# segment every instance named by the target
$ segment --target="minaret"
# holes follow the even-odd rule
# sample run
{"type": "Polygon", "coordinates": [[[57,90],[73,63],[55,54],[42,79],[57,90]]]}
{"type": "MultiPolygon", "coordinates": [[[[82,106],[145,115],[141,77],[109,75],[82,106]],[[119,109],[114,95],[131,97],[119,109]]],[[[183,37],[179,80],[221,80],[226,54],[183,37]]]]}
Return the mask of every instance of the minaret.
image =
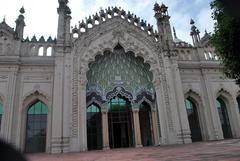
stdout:
{"type": "Polygon", "coordinates": [[[191,30],[190,34],[192,37],[193,45],[196,46],[199,44],[200,40],[200,34],[199,36],[200,33],[196,26],[194,25],[195,23],[193,19],[192,20],[191,18],[190,23],[192,26],[191,25],[191,30]]]}
{"type": "Polygon", "coordinates": [[[170,22],[170,16],[168,14],[168,7],[163,4],[161,6],[156,2],[153,9],[155,12],[155,16],[157,23],[157,25],[159,33],[160,38],[162,39],[162,44],[163,42],[164,46],[166,45],[172,45],[173,38],[172,37],[170,22]]]}
{"type": "Polygon", "coordinates": [[[70,17],[71,11],[67,4],[68,4],[68,0],[58,0],[59,4],[59,8],[57,10],[59,16],[58,20],[58,24],[57,41],[59,43],[64,43],[64,41],[68,41],[70,38],[70,25],[71,15],[70,17]]]}
{"type": "Polygon", "coordinates": [[[23,40],[24,27],[25,27],[24,15],[22,15],[26,12],[25,11],[23,7],[19,10],[20,12],[20,14],[15,22],[16,22],[16,26],[15,31],[17,40],[18,39],[23,40]]]}

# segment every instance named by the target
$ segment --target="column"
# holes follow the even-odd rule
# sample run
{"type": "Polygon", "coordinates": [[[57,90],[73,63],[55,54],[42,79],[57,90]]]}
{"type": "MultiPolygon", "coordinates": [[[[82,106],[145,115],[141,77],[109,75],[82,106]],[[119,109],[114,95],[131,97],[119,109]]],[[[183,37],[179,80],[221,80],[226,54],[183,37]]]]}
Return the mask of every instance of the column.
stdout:
{"type": "Polygon", "coordinates": [[[139,119],[139,109],[133,107],[132,112],[133,110],[133,115],[134,131],[135,147],[142,147],[141,138],[140,128],[139,119]]]}
{"type": "Polygon", "coordinates": [[[152,127],[153,131],[152,129],[153,134],[153,138],[154,140],[153,145],[155,146],[159,145],[159,136],[157,124],[157,120],[156,109],[152,109],[151,114],[152,122],[151,120],[152,124],[152,127]]]}
{"type": "Polygon", "coordinates": [[[102,129],[103,145],[103,149],[105,150],[109,149],[109,136],[108,121],[108,115],[107,108],[102,108],[101,114],[102,116],[102,129]]]}

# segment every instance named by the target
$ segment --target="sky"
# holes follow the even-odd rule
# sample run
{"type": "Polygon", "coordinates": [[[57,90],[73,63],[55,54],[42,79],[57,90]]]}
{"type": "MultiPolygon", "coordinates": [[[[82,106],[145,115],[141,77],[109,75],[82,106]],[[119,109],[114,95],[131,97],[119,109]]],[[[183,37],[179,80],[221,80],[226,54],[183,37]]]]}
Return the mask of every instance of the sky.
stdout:
{"type": "MultiPolygon", "coordinates": [[[[169,15],[171,16],[170,21],[172,27],[174,26],[176,30],[178,38],[179,38],[187,42],[191,43],[190,30],[191,26],[189,25],[191,17],[196,23],[196,25],[200,32],[200,35],[203,36],[205,32],[205,28],[208,32],[212,32],[213,30],[214,23],[211,17],[211,10],[209,4],[211,0],[69,0],[69,6],[72,12],[71,26],[73,26],[86,17],[100,11],[100,8],[106,8],[109,6],[115,6],[123,8],[125,11],[129,11],[135,14],[142,19],[145,20],[156,28],[156,21],[154,17],[153,7],[156,1],[160,4],[164,3],[168,8],[169,15]]],[[[26,39],[27,36],[31,38],[34,34],[38,38],[43,37],[48,38],[49,36],[56,37],[58,16],[57,11],[58,4],[58,0],[0,0],[0,22],[5,18],[8,25],[15,28],[15,21],[19,14],[19,10],[23,5],[25,9],[25,20],[26,26],[24,30],[24,36],[26,39]]]]}

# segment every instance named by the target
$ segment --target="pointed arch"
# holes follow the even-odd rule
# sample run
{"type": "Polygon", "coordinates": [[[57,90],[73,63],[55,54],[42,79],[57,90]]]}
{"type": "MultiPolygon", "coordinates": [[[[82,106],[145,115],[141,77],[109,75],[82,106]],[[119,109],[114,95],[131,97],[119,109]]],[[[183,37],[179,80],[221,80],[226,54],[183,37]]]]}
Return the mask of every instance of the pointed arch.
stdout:
{"type": "Polygon", "coordinates": [[[219,120],[222,130],[224,139],[225,138],[232,138],[237,136],[238,130],[238,124],[240,124],[236,122],[236,110],[234,106],[234,101],[232,96],[230,92],[223,88],[222,88],[216,93],[215,102],[215,107],[217,108],[219,120]]]}
{"type": "MultiPolygon", "coordinates": [[[[195,130],[193,130],[192,135],[197,131],[200,131],[196,133],[202,134],[200,135],[196,135],[196,137],[192,140],[195,141],[208,140],[211,132],[209,129],[208,118],[209,120],[208,113],[208,108],[206,108],[204,104],[201,96],[197,91],[192,89],[188,89],[185,93],[184,95],[185,97],[185,106],[187,106],[186,102],[186,100],[189,100],[192,104],[194,114],[193,116],[197,119],[192,121],[194,122],[195,120],[195,123],[200,124],[196,126],[195,130]]],[[[191,127],[193,123],[192,124],[191,120],[188,115],[188,119],[190,127],[191,127]]],[[[188,112],[187,107],[186,108],[187,114],[188,112]]]]}
{"type": "Polygon", "coordinates": [[[202,100],[200,95],[198,94],[199,93],[194,90],[190,89],[186,92],[185,91],[184,97],[185,95],[185,99],[190,98],[192,102],[193,101],[197,106],[200,106],[202,104],[202,100]]]}
{"type": "Polygon", "coordinates": [[[87,142],[88,150],[91,150],[102,149],[103,145],[103,137],[102,124],[102,120],[101,109],[99,105],[94,102],[93,102],[87,106],[87,142]]]}
{"type": "Polygon", "coordinates": [[[48,152],[50,149],[51,128],[51,119],[52,111],[50,97],[44,92],[40,90],[33,90],[29,92],[22,98],[21,114],[21,118],[19,119],[20,135],[21,136],[20,143],[21,149],[25,151],[26,149],[26,144],[27,140],[29,140],[27,136],[27,131],[29,120],[29,112],[30,108],[34,107],[35,105],[40,103],[41,104],[46,105],[48,111],[47,112],[47,116],[44,118],[47,118],[43,121],[46,122],[46,131],[44,132],[46,136],[45,135],[45,139],[46,143],[42,146],[45,146],[44,149],[45,152],[48,152]]]}

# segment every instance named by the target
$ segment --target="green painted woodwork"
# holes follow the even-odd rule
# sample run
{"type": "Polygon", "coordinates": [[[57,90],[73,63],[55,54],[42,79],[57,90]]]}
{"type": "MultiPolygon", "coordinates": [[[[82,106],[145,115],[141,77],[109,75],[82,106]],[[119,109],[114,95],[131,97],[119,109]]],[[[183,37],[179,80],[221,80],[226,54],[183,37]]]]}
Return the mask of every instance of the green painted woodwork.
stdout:
{"type": "Polygon", "coordinates": [[[185,105],[187,110],[191,110],[193,107],[192,103],[187,99],[185,101],[185,105]]]}
{"type": "Polygon", "coordinates": [[[215,107],[217,108],[221,108],[221,104],[217,99],[215,102],[215,107]]]}
{"type": "Polygon", "coordinates": [[[96,105],[92,104],[87,108],[87,112],[96,113],[101,111],[99,109],[96,105]]]}
{"type": "Polygon", "coordinates": [[[115,97],[109,101],[108,106],[108,108],[112,111],[125,110],[125,109],[127,105],[127,101],[122,98],[121,98],[117,96],[115,97]]]}
{"type": "Polygon", "coordinates": [[[28,111],[28,114],[47,114],[48,113],[48,109],[46,105],[40,101],[38,101],[38,102],[31,106],[28,111]]]}
{"type": "Polygon", "coordinates": [[[129,52],[124,54],[124,50],[120,48],[121,49],[115,49],[113,53],[106,52],[103,56],[100,55],[96,56],[96,60],[89,65],[90,69],[87,74],[88,84],[90,86],[97,86],[101,88],[106,93],[113,90],[117,86],[122,86],[127,90],[132,93],[136,93],[142,89],[148,90],[149,91],[153,91],[153,86],[152,82],[153,78],[153,74],[149,70],[151,65],[144,63],[143,58],[139,57],[135,57],[133,53],[129,52]]]}

